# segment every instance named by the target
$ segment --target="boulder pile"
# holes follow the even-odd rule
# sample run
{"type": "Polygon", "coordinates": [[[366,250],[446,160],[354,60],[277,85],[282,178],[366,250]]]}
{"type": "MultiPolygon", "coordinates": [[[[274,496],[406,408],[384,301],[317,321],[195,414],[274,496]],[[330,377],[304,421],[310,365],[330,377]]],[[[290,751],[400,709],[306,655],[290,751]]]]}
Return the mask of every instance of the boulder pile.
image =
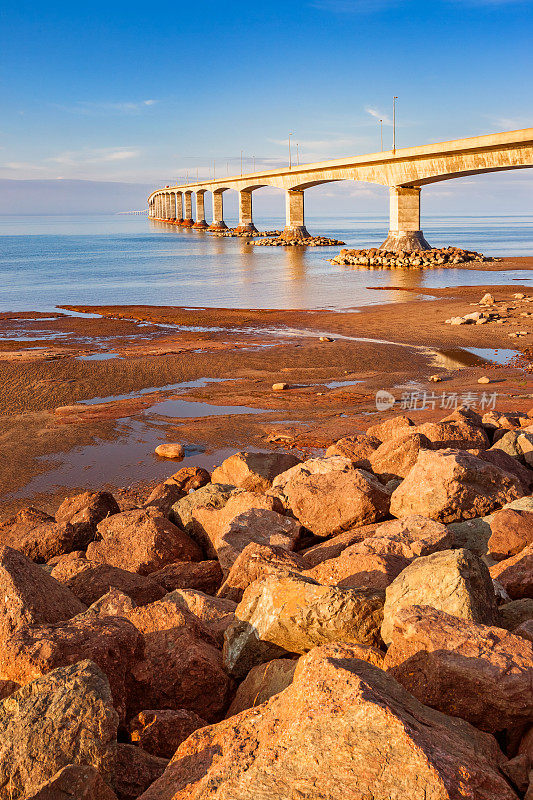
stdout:
{"type": "Polygon", "coordinates": [[[533,413],[490,411],[483,416],[463,407],[442,420],[415,425],[409,417],[393,417],[331,444],[324,455],[302,461],[287,453],[237,453],[209,473],[199,468],[183,468],[155,488],[139,508],[124,508],[109,492],[87,492],[66,498],[54,516],[30,506],[0,526],[0,800],[347,800],[533,800],[533,413]]]}
{"type": "Polygon", "coordinates": [[[344,245],[343,241],[321,236],[312,236],[296,238],[285,238],[282,234],[273,238],[266,238],[258,241],[254,241],[252,245],[259,246],[295,246],[326,247],[344,245]]]}
{"type": "Polygon", "coordinates": [[[386,251],[378,248],[360,249],[342,249],[339,255],[330,260],[330,263],[335,264],[354,266],[376,269],[416,268],[420,269],[454,267],[460,264],[472,262],[495,261],[499,259],[485,256],[474,251],[469,251],[454,247],[434,248],[422,251],[386,251]]]}

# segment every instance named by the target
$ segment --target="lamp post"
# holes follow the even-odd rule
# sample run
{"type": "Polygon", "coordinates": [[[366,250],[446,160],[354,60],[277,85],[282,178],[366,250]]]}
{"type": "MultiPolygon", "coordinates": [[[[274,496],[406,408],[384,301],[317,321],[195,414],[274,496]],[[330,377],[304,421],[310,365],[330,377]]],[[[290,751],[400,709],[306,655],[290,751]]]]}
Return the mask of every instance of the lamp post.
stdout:
{"type": "Polygon", "coordinates": [[[243,174],[243,152],[241,149],[241,177],[243,174]]]}
{"type": "Polygon", "coordinates": [[[253,157],[253,170],[255,173],[256,167],[256,163],[255,154],[253,157]]]}
{"type": "Polygon", "coordinates": [[[393,153],[395,153],[396,149],[396,101],[399,97],[395,96],[393,98],[393,153]]]}
{"type": "Polygon", "coordinates": [[[216,178],[216,163],[214,159],[213,164],[213,180],[217,179],[216,178]]]}
{"type": "Polygon", "coordinates": [[[380,136],[381,148],[381,152],[383,152],[383,120],[381,119],[379,120],[380,126],[380,136]]]}
{"type": "Polygon", "coordinates": [[[295,134],[289,132],[288,139],[289,159],[289,169],[292,169],[292,165],[291,148],[291,136],[295,134]]]}
{"type": "Polygon", "coordinates": [[[297,154],[297,164],[299,167],[300,163],[299,149],[299,145],[297,142],[296,146],[297,154]]]}

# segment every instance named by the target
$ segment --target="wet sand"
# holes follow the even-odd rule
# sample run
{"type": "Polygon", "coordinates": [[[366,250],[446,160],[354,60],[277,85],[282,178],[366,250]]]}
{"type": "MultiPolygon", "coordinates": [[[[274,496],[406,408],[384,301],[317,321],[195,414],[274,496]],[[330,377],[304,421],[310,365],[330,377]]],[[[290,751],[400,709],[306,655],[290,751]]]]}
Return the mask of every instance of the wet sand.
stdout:
{"type": "MultiPolygon", "coordinates": [[[[482,265],[489,274],[486,286],[415,289],[417,297],[411,300],[403,285],[378,291],[384,303],[345,311],[200,309],[144,306],[72,306],[53,314],[0,314],[0,486],[0,518],[31,502],[52,511],[65,495],[77,489],[107,485],[125,498],[146,492],[151,485],[186,463],[210,467],[238,449],[291,449],[304,455],[316,452],[342,436],[365,430],[368,425],[402,411],[377,412],[374,401],[377,389],[391,390],[396,397],[417,389],[436,393],[497,392],[497,407],[527,410],[533,405],[533,383],[529,370],[529,345],[533,345],[533,317],[520,316],[533,306],[512,299],[517,291],[533,297],[533,290],[515,280],[512,285],[497,285],[499,270],[532,270],[533,258],[511,259],[482,265]],[[479,309],[474,306],[487,290],[511,307],[505,324],[448,326],[443,320],[479,309]],[[481,348],[486,358],[495,350],[518,350],[521,358],[506,366],[485,362],[461,348],[481,348]],[[152,451],[162,441],[182,441],[187,449],[182,463],[159,459],[152,451]],[[272,392],[272,383],[287,382],[291,388],[283,392],[272,392]],[[482,374],[491,376],[491,384],[481,387],[476,381],[482,374]],[[509,331],[529,331],[525,337],[509,339],[509,331]],[[427,379],[436,373],[443,379],[435,385],[427,379]],[[321,342],[323,334],[334,341],[321,342]]],[[[416,421],[444,416],[438,401],[435,410],[406,410],[416,421]]]]}

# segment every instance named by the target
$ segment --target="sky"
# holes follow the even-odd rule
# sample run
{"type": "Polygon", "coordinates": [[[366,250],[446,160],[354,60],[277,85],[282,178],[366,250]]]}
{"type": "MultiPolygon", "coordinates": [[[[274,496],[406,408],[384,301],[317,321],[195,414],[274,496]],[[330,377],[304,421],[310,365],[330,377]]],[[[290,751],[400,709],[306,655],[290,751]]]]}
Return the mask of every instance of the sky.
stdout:
{"type": "MultiPolygon", "coordinates": [[[[28,193],[34,212],[59,196],[76,211],[85,186],[95,198],[93,183],[126,184],[124,196],[115,185],[117,204],[137,207],[147,189],[190,178],[239,173],[242,150],[246,170],[274,167],[288,161],[288,133],[302,162],[380,151],[380,118],[386,150],[392,143],[392,97],[397,96],[397,147],[402,147],[533,126],[532,71],[533,0],[325,0],[177,3],[102,2],[66,3],[4,0],[0,13],[0,187],[0,213],[10,213],[10,198],[28,193]]],[[[424,190],[429,208],[436,211],[475,206],[482,212],[533,211],[533,170],[445,182],[424,190]]],[[[311,204],[326,211],[349,204],[351,208],[385,208],[386,196],[381,187],[351,182],[318,187],[311,204]]]]}

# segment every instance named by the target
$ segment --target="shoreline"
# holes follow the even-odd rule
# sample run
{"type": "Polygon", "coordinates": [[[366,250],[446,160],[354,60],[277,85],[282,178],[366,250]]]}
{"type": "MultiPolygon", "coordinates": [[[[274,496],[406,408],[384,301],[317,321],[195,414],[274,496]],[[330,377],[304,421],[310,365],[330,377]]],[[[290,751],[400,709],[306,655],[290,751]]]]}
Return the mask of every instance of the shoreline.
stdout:
{"type": "MultiPolygon", "coordinates": [[[[168,307],[160,306],[67,306],[63,309],[101,315],[92,317],[34,313],[0,314],[0,412],[3,421],[0,514],[3,519],[33,500],[53,511],[65,495],[91,481],[132,492],[155,483],[170,465],[211,465],[217,453],[249,448],[295,450],[307,455],[398,412],[398,404],[390,412],[377,412],[374,394],[379,390],[392,391],[398,399],[410,389],[431,392],[482,392],[476,380],[487,373],[503,407],[530,408],[533,385],[528,369],[533,341],[533,317],[520,316],[533,307],[514,302],[513,293],[533,294],[531,289],[515,280],[511,286],[486,285],[440,289],[411,289],[424,299],[393,296],[389,302],[342,311],[168,307]],[[450,317],[469,313],[487,290],[502,304],[513,305],[504,324],[451,326],[443,323],[450,317]],[[155,443],[182,441],[187,449],[186,461],[167,463],[153,454],[155,443]],[[485,362],[467,348],[479,349],[487,359],[493,350],[518,352],[522,360],[509,366],[485,362]],[[31,341],[15,344],[14,336],[23,327],[31,341]],[[527,336],[510,340],[508,332],[527,329],[527,336]],[[281,392],[271,390],[274,383],[288,383],[291,388],[281,392]],[[24,489],[33,486],[41,489],[28,496],[24,489]],[[428,381],[436,373],[443,379],[437,384],[428,381]],[[80,408],[90,400],[91,409],[80,408]]],[[[516,269],[516,258],[485,264],[487,272],[516,269]]],[[[441,408],[409,411],[415,421],[438,418],[441,408]]],[[[520,259],[521,270],[532,270],[533,258],[520,259]]]]}

